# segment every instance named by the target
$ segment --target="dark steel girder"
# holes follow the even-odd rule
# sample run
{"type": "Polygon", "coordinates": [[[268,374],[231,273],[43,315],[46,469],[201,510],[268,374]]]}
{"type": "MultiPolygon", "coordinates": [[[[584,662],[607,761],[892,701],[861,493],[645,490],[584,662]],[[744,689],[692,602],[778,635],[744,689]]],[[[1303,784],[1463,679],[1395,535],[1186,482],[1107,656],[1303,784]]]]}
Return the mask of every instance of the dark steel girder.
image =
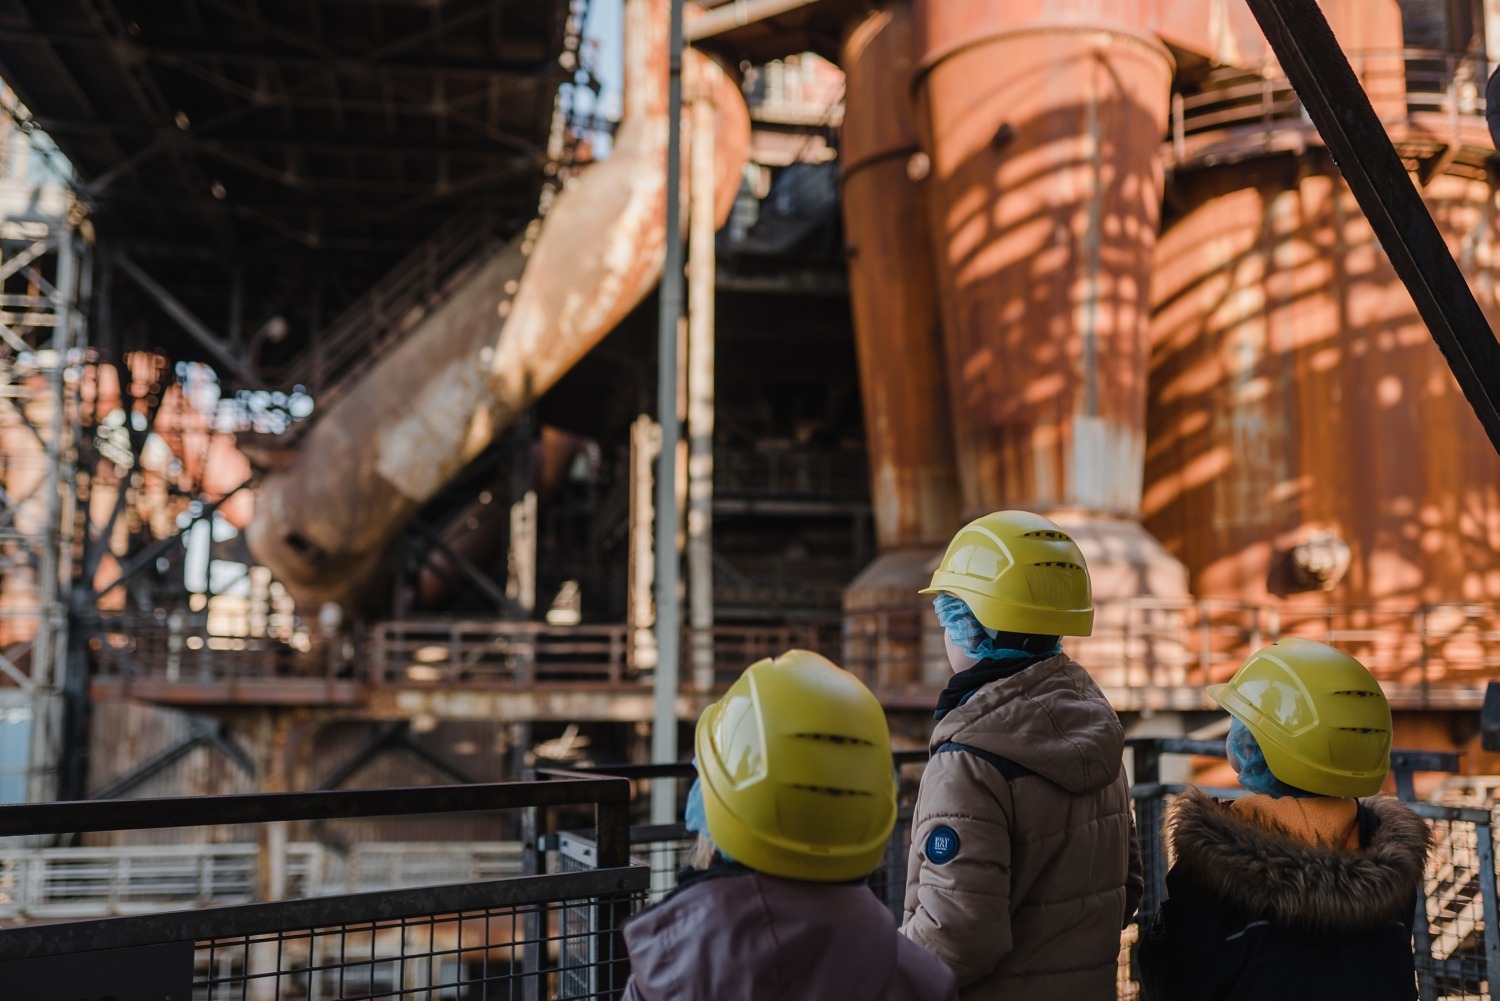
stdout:
{"type": "MultiPolygon", "coordinates": [[[[416,139],[385,138],[369,134],[341,136],[336,132],[311,133],[307,132],[211,129],[179,131],[140,122],[97,122],[39,116],[34,119],[35,126],[52,135],[107,135],[166,136],[179,146],[188,148],[209,143],[256,145],[279,148],[302,148],[312,152],[364,155],[394,156],[427,159],[446,156],[490,157],[499,156],[524,158],[539,164],[546,154],[521,136],[498,130],[503,139],[465,140],[451,138],[428,141],[416,139]]],[[[399,114],[414,115],[415,106],[396,106],[392,109],[399,114]]],[[[376,105],[372,102],[352,109],[358,111],[371,111],[376,105]]]]}
{"type": "Polygon", "coordinates": [[[1247,0],[1283,68],[1377,236],[1493,445],[1500,451],[1500,346],[1479,306],[1315,0],[1247,0]]]}
{"type": "Polygon", "coordinates": [[[554,782],[501,783],[226,796],[0,805],[0,836],[152,829],[214,825],[490,811],[586,804],[629,804],[630,789],[627,779],[601,778],[554,782]]]}
{"type": "MultiPolygon", "coordinates": [[[[350,50],[331,50],[332,56],[324,56],[291,46],[246,36],[161,35],[153,33],[121,43],[129,53],[150,60],[190,59],[195,61],[246,64],[277,63],[290,66],[301,66],[361,77],[388,70],[417,72],[424,75],[445,74],[481,77],[540,76],[563,72],[554,60],[519,58],[474,59],[387,56],[373,62],[361,52],[350,50]]],[[[0,27],[0,42],[28,44],[35,43],[70,46],[108,46],[116,43],[97,33],[73,30],[49,30],[39,27],[4,25],[0,27]]]]}

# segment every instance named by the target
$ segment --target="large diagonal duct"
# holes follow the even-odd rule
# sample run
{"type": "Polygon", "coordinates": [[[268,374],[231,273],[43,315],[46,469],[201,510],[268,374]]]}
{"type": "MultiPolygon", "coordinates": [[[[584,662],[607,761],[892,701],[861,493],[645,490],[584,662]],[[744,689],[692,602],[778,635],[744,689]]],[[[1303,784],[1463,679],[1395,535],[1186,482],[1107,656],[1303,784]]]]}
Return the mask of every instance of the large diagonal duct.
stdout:
{"type": "MultiPolygon", "coordinates": [[[[488,262],[315,423],[290,463],[265,478],[247,538],[252,551],[302,601],[342,600],[365,584],[403,524],[637,305],[658,282],[665,258],[665,173],[668,127],[668,0],[627,0],[625,7],[625,109],[612,154],[562,194],[546,218],[488,262]]],[[[735,81],[709,59],[690,51],[686,64],[688,85],[716,105],[717,220],[723,224],[737,192],[749,142],[749,113],[735,81]]]]}

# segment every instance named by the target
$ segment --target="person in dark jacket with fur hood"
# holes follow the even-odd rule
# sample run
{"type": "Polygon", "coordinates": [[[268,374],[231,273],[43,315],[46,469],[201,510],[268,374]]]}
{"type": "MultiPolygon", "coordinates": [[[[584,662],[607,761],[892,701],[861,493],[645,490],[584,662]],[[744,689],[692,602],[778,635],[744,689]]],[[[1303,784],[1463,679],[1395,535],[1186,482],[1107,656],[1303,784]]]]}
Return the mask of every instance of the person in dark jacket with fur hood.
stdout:
{"type": "Polygon", "coordinates": [[[1143,932],[1140,953],[1143,991],[1147,1001],[1295,1001],[1346,997],[1369,1001],[1416,999],[1412,928],[1432,836],[1425,822],[1393,798],[1376,796],[1390,767],[1391,719],[1388,702],[1375,679],[1357,660],[1330,647],[1304,639],[1284,639],[1252,656],[1227,685],[1212,686],[1209,693],[1233,716],[1226,749],[1248,795],[1225,803],[1191,788],[1172,804],[1165,830],[1174,864],[1167,878],[1167,900],[1143,932]]]}

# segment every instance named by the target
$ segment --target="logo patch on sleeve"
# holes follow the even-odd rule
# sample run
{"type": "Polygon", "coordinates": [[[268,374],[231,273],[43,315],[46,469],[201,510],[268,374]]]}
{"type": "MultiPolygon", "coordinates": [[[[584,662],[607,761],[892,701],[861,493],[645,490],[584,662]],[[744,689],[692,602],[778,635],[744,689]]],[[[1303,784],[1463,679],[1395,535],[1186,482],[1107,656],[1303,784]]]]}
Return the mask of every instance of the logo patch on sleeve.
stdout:
{"type": "Polygon", "coordinates": [[[925,853],[929,862],[935,865],[943,865],[956,856],[960,846],[959,836],[952,827],[941,825],[931,831],[925,843],[925,853]]]}

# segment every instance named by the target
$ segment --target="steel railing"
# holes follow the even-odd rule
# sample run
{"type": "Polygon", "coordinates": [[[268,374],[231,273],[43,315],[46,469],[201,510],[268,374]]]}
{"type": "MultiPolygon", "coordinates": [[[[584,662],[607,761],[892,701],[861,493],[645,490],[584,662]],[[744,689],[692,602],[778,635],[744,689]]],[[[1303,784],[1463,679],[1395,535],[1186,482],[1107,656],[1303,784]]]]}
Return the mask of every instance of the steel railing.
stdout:
{"type": "MultiPolygon", "coordinates": [[[[86,974],[98,985],[141,974],[138,963],[151,961],[151,977],[165,971],[199,998],[350,997],[427,998],[431,996],[608,997],[628,975],[618,931],[625,917],[647,901],[650,868],[657,870],[652,895],[669,891],[689,839],[681,824],[630,827],[630,804],[643,804],[650,779],[691,777],[691,763],[612,766],[537,773],[540,781],[484,786],[0,807],[0,835],[362,816],[482,809],[525,809],[529,845],[522,877],[229,907],[98,921],[73,921],[0,930],[0,971],[9,986],[43,983],[53,990],[65,975],[86,974]],[[578,829],[576,809],[594,810],[593,829],[578,829]]],[[[1488,790],[1474,802],[1414,802],[1414,772],[1456,770],[1454,753],[1394,752],[1397,789],[1438,835],[1416,914],[1414,945],[1420,998],[1488,998],[1488,971],[1500,962],[1500,918],[1495,895],[1493,798],[1488,790]]],[[[1147,882],[1141,917],[1147,921],[1163,899],[1168,861],[1161,831],[1168,804],[1185,786],[1162,781],[1162,761],[1172,755],[1224,756],[1223,741],[1155,738],[1131,741],[1135,780],[1132,790],[1147,882]]],[[[901,815],[885,859],[868,884],[898,916],[902,910],[915,782],[905,769],[926,763],[926,750],[897,751],[892,764],[902,776],[901,815]]],[[[1134,925],[1122,935],[1120,998],[1139,994],[1130,958],[1138,934],[1134,925]]],[[[1239,789],[1209,790],[1232,798],[1239,789]]]]}
{"type": "MultiPolygon", "coordinates": [[[[1192,162],[1204,150],[1201,140],[1241,134],[1259,142],[1280,129],[1315,131],[1291,85],[1276,61],[1269,59],[1259,65],[1216,69],[1194,91],[1173,93],[1167,154],[1169,163],[1180,165],[1192,162]]],[[[1484,120],[1486,83],[1495,64],[1479,56],[1437,50],[1403,49],[1352,51],[1347,55],[1381,119],[1388,125],[1418,116],[1430,119],[1440,117],[1451,141],[1461,138],[1465,121],[1484,120]]]]}
{"type": "MultiPolygon", "coordinates": [[[[1204,687],[1227,680],[1249,654],[1283,636],[1300,636],[1328,643],[1357,656],[1402,704],[1429,704],[1439,688],[1461,689],[1476,695],[1500,667],[1500,606],[1474,603],[1304,607],[1206,599],[1139,598],[1097,602],[1093,635],[1064,641],[1064,650],[1084,664],[1121,709],[1141,708],[1153,696],[1168,696],[1176,708],[1209,708],[1204,687]]],[[[934,613],[926,609],[909,608],[850,614],[847,619],[842,664],[878,689],[898,678],[913,682],[946,676],[948,667],[934,613]]]]}
{"type": "MultiPolygon", "coordinates": [[[[114,916],[252,902],[264,876],[260,846],[250,843],[25,849],[0,847],[0,919],[25,920],[114,916]]],[[[443,843],[413,842],[364,843],[339,852],[315,841],[286,844],[279,861],[290,897],[313,897],[520,875],[522,850],[520,842],[443,843]]]]}
{"type": "MultiPolygon", "coordinates": [[[[1296,635],[1329,643],[1361,659],[1401,706],[1474,703],[1485,684],[1500,668],[1500,606],[1480,603],[1382,604],[1363,606],[1305,606],[1208,599],[1137,598],[1097,603],[1093,635],[1064,640],[1064,649],[1085,665],[1120,708],[1207,708],[1204,686],[1225,681],[1250,653],[1280,637],[1296,635]]],[[[137,677],[185,683],[249,679],[333,679],[382,685],[461,685],[496,686],[576,683],[637,686],[651,677],[635,665],[630,630],[624,623],[555,626],[540,622],[433,619],[387,621],[371,627],[357,663],[339,663],[321,649],[304,655],[276,636],[212,636],[201,623],[174,631],[170,621],[131,617],[99,620],[96,630],[95,658],[99,677],[137,677]]],[[[939,682],[949,672],[932,610],[919,606],[849,613],[843,619],[768,626],[717,625],[710,630],[716,684],[726,683],[751,662],[797,646],[822,652],[884,694],[939,682]]],[[[690,683],[691,630],[684,629],[681,645],[685,684],[690,683]]],[[[731,568],[722,567],[726,587],[733,587],[731,568]]]]}
{"type": "MultiPolygon", "coordinates": [[[[583,682],[640,684],[641,676],[634,663],[629,628],[624,625],[551,626],[532,622],[416,620],[381,623],[372,630],[369,663],[370,679],[385,684],[516,684],[583,682]]],[[[796,647],[829,646],[817,626],[717,626],[711,630],[711,648],[717,674],[732,676],[754,661],[796,647]]],[[[680,645],[684,669],[690,668],[692,630],[684,629],[680,645]]]]}
{"type": "Polygon", "coordinates": [[[629,783],[619,778],[595,777],[564,781],[214,797],[0,806],[0,836],[70,835],[83,832],[252,823],[291,823],[339,818],[520,810],[524,819],[541,810],[572,808],[592,812],[596,863],[585,871],[521,876],[326,897],[282,900],[117,918],[24,925],[0,929],[0,975],[14,996],[101,996],[129,989],[139,995],[227,999],[317,998],[554,997],[570,963],[587,956],[589,991],[569,996],[613,996],[628,974],[619,932],[625,917],[641,902],[650,876],[645,869],[628,865],[629,783]]]}

